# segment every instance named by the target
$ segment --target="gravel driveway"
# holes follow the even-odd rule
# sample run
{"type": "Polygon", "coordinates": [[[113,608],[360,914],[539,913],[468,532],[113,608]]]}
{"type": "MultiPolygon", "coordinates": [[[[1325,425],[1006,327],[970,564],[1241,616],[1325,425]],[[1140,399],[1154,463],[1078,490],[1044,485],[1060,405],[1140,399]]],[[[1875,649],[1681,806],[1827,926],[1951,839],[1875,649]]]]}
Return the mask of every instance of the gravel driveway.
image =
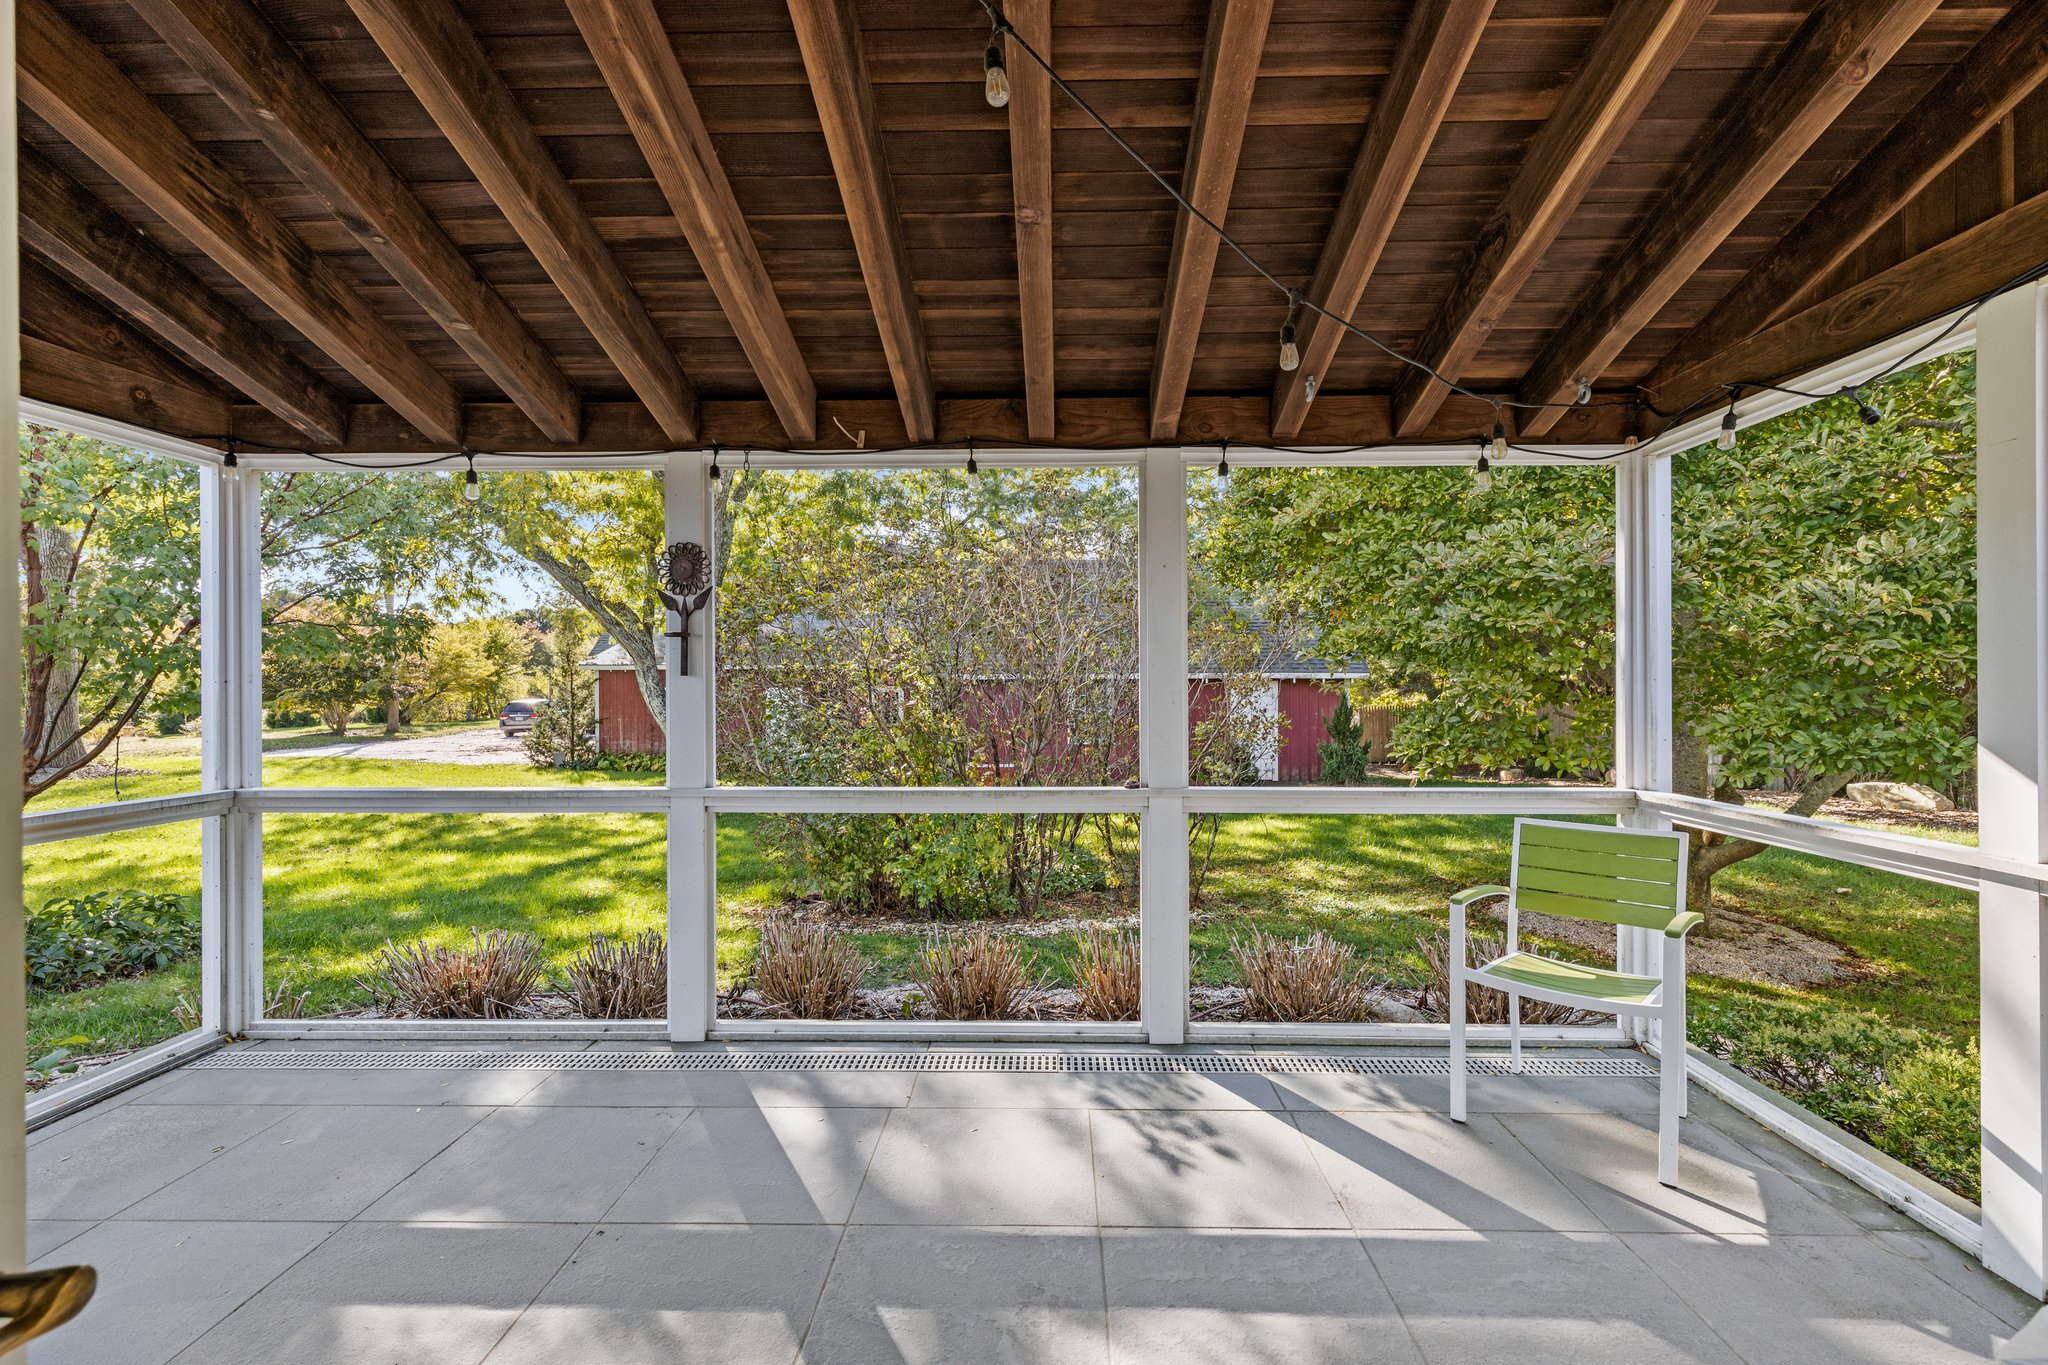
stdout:
{"type": "Polygon", "coordinates": [[[332,744],[272,752],[266,756],[273,760],[341,757],[418,762],[480,765],[523,764],[527,761],[521,737],[507,737],[494,727],[489,729],[464,730],[411,738],[387,739],[339,740],[332,744]]]}

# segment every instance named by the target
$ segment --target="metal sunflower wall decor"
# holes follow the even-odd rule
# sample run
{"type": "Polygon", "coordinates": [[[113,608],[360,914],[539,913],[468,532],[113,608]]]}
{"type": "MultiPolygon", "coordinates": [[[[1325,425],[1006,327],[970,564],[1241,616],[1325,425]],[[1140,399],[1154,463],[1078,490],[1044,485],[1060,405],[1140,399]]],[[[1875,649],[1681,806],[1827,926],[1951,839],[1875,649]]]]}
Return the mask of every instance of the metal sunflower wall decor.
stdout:
{"type": "Polygon", "coordinates": [[[697,543],[681,542],[672,545],[655,557],[654,566],[658,594],[667,609],[679,617],[678,629],[666,634],[680,641],[679,675],[688,677],[690,670],[690,623],[692,616],[709,604],[713,591],[710,581],[710,559],[705,547],[697,543]]]}

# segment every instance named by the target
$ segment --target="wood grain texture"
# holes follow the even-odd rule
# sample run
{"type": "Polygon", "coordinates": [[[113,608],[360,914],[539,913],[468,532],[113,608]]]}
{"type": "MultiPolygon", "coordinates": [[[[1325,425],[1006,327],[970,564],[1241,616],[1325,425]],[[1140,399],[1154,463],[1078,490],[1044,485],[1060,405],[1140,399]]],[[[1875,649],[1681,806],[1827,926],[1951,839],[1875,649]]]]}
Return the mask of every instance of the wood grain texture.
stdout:
{"type": "MultiPolygon", "coordinates": [[[[1713,8],[1713,0],[1621,0],[1558,107],[1539,132],[1508,191],[1479,234],[1449,296],[1423,333],[1414,357],[1455,383],[1493,332],[1682,55],[1713,8]]],[[[1393,409],[1397,432],[1410,435],[1424,428],[1452,390],[1420,369],[1410,369],[1395,389],[1393,409]]]]}
{"type": "Polygon", "coordinates": [[[1004,12],[1014,31],[1006,43],[1011,95],[1008,112],[1024,392],[1030,438],[1038,441],[1054,440],[1056,426],[1056,374],[1054,305],[1052,88],[1049,76],[1014,40],[1022,39],[1048,63],[1057,63],[1052,40],[1051,0],[1009,0],[1004,12]]]}
{"type": "Polygon", "coordinates": [[[1517,396],[1526,404],[1557,405],[1523,413],[1523,430],[1530,436],[1544,435],[1572,396],[1579,377],[1598,377],[1870,82],[1938,6],[1940,0],[1829,0],[1804,23],[1790,45],[1759,75],[1665,198],[1664,205],[1639,231],[1526,374],[1517,396]]]}
{"type": "Polygon", "coordinates": [[[790,438],[802,442],[816,440],[816,388],[669,39],[650,0],[569,0],[569,7],[723,311],[790,438]]]}
{"type": "Polygon", "coordinates": [[[452,385],[414,351],[355,293],[338,271],[307,248],[260,199],[202,151],[89,41],[43,0],[23,0],[16,9],[19,95],[26,105],[313,343],[435,440],[459,438],[459,403],[452,385]]]}
{"type": "MultiPolygon", "coordinates": [[[[1340,317],[1352,318],[1493,10],[1493,0],[1417,0],[1369,123],[1305,297],[1340,317]]],[[[1297,320],[1301,364],[1293,372],[1278,372],[1271,398],[1272,437],[1283,440],[1300,436],[1311,404],[1306,384],[1312,377],[1324,387],[1345,330],[1329,319],[1306,311],[1297,320]]]]}
{"type": "MultiPolygon", "coordinates": [[[[1700,370],[1720,352],[1747,339],[1793,309],[1805,292],[1844,262],[1899,210],[1920,203],[1942,173],[1995,131],[2048,74],[2048,4],[2015,6],[1852,172],[1848,175],[1666,355],[1644,388],[1650,400],[1665,408],[1692,401],[1702,392],[1700,370]]],[[[2009,206],[2012,201],[2012,152],[2008,130],[1973,173],[1966,189],[1988,188],[1967,211],[1975,222],[1986,206],[2009,206]]],[[[1952,191],[1946,216],[1919,245],[1928,246],[1954,234],[1956,206],[1952,191]]]]}
{"type": "Polygon", "coordinates": [[[849,0],[790,0],[789,6],[845,214],[905,428],[921,440],[934,439],[937,427],[936,396],[927,355],[925,332],[896,204],[894,187],[878,128],[859,26],[849,0]]]}
{"type": "MultiPolygon", "coordinates": [[[[1210,220],[1225,225],[1274,0],[1213,0],[1185,167],[1180,184],[1181,193],[1210,220]]],[[[1153,438],[1164,441],[1175,438],[1202,327],[1220,243],[1216,233],[1183,210],[1178,211],[1160,318],[1150,390],[1153,438]]]]}
{"type": "Polygon", "coordinates": [[[474,267],[274,27],[245,0],[135,0],[135,8],[248,129],[307,187],[498,387],[556,439],[573,440],[579,423],[580,396],[551,356],[474,267]]]}
{"type": "Polygon", "coordinates": [[[466,23],[448,0],[349,0],[350,7],[491,197],[625,379],[674,442],[695,440],[697,393],[629,281],[466,23]]]}

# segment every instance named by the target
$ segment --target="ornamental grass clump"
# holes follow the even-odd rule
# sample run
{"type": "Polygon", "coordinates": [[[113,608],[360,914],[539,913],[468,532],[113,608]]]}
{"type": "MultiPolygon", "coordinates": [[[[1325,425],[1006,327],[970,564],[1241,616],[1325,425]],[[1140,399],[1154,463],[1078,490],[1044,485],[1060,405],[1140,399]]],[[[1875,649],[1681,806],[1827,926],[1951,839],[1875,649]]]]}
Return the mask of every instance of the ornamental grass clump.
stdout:
{"type": "Polygon", "coordinates": [[[762,919],[752,986],[769,1006],[790,1017],[833,1020],[850,1014],[859,998],[859,982],[867,964],[856,948],[828,926],[785,912],[774,912],[762,919]]]}
{"type": "Polygon", "coordinates": [[[912,978],[938,1019],[995,1020],[1026,1017],[1033,985],[1017,943],[984,927],[951,933],[934,933],[921,953],[912,978]]]}
{"type": "Polygon", "coordinates": [[[1284,940],[1255,929],[1248,939],[1231,938],[1230,949],[1247,994],[1245,1017],[1251,1020],[1282,1022],[1359,1022],[1368,1018],[1378,994],[1350,945],[1317,932],[1305,938],[1284,940]]]}
{"type": "Polygon", "coordinates": [[[542,980],[545,969],[540,942],[530,934],[493,930],[487,934],[473,928],[469,947],[446,948],[413,943],[398,947],[388,939],[368,974],[358,980],[380,1007],[399,1016],[424,1018],[499,1018],[513,1015],[530,1003],[542,980]]]}
{"type": "Polygon", "coordinates": [[[648,930],[621,940],[612,940],[601,934],[593,934],[588,947],[578,952],[568,965],[569,993],[580,1014],[589,1018],[626,1019],[658,1018],[666,1015],[668,958],[665,937],[659,931],[648,930]]]}
{"type": "MultiPolygon", "coordinates": [[[[1449,965],[1453,957],[1448,931],[1416,940],[1427,970],[1427,980],[1418,1002],[1418,1011],[1426,1017],[1443,1021],[1449,1018],[1449,965]]],[[[1477,1024],[1501,1024],[1509,1022],[1510,997],[1504,992],[1468,982],[1466,1001],[1466,1021],[1477,1024]]],[[[1581,1013],[1570,1006],[1524,997],[1521,1022],[1533,1025],[1555,1025],[1576,1022],[1581,1013]]],[[[1505,936],[1468,933],[1468,968],[1495,960],[1506,952],[1505,936]]]]}
{"type": "Polygon", "coordinates": [[[1140,1011],[1140,956],[1137,936],[1130,932],[1093,924],[1082,932],[1073,966],[1078,992],[1077,1011],[1084,1019],[1118,1021],[1138,1019],[1140,1011]]]}

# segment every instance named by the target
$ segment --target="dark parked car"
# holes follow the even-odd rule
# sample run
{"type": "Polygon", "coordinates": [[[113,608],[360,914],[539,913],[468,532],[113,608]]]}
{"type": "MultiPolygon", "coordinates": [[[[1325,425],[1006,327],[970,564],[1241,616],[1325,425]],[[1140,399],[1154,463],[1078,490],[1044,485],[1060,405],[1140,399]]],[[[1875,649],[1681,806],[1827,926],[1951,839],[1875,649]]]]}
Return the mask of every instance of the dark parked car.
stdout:
{"type": "Polygon", "coordinates": [[[534,727],[539,710],[547,705],[547,700],[536,698],[510,701],[502,710],[499,719],[501,732],[507,735],[521,734],[534,727]]]}

